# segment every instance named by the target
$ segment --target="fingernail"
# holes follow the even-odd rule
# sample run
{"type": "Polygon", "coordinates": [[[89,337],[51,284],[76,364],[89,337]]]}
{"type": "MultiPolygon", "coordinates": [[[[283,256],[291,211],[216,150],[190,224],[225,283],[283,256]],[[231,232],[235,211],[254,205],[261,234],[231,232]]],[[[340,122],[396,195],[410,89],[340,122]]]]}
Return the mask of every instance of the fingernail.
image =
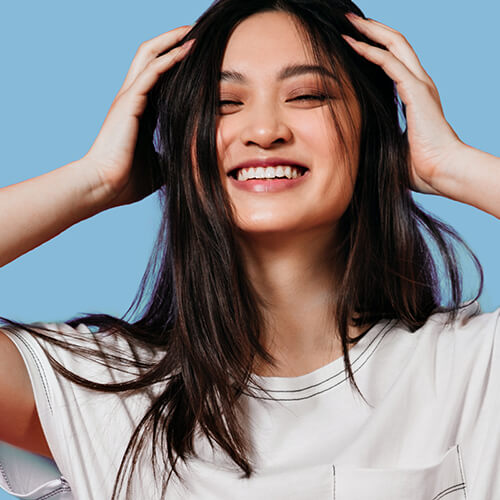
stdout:
{"type": "Polygon", "coordinates": [[[353,44],[357,41],[356,40],[349,36],[344,34],[342,34],[342,36],[348,43],[353,44]]]}
{"type": "Polygon", "coordinates": [[[345,14],[346,17],[351,20],[356,20],[360,19],[360,16],[357,15],[352,12],[349,12],[345,14]]]}

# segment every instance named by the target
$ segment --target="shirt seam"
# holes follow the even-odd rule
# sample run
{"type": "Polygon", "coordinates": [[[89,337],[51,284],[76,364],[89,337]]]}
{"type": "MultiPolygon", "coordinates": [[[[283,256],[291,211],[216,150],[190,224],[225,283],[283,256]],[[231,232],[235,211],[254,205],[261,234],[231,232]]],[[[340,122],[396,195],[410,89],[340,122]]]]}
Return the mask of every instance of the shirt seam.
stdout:
{"type": "Polygon", "coordinates": [[[39,497],[35,500],[45,500],[57,494],[67,491],[72,491],[70,490],[72,489],[65,485],[61,485],[51,492],[46,494],[41,497],[39,497]]]}
{"type": "MultiPolygon", "coordinates": [[[[306,396],[295,398],[268,397],[255,395],[244,391],[243,394],[252,398],[261,400],[290,402],[307,400],[333,389],[348,380],[348,376],[346,374],[343,379],[330,386],[312,394],[306,396]]],[[[388,330],[384,332],[385,327],[380,331],[369,345],[356,360],[358,360],[374,342],[374,341],[380,337],[379,342],[376,344],[363,362],[353,370],[353,374],[356,373],[365,365],[375,352],[387,333],[388,333],[388,330]]],[[[266,390],[266,392],[278,392],[282,393],[291,392],[297,392],[297,390],[266,390]]],[[[329,380],[335,377],[330,377],[321,382],[321,384],[329,380]]],[[[340,374],[345,373],[345,370],[337,373],[335,376],[336,377],[340,374]]],[[[317,384],[310,387],[315,387],[317,384]]],[[[389,326],[389,324],[385,326],[389,326]]]]}
{"type": "Polygon", "coordinates": [[[1,462],[0,463],[0,472],[6,483],[8,487],[12,492],[13,490],[12,484],[11,484],[7,474],[1,462]]]}
{"type": "Polygon", "coordinates": [[[39,375],[41,380],[47,402],[51,415],[53,415],[53,410],[50,399],[47,378],[41,362],[39,358],[34,351],[32,347],[21,335],[16,332],[10,332],[14,335],[22,342],[27,349],[31,355],[34,361],[39,375]]]}
{"type": "Polygon", "coordinates": [[[457,443],[457,452],[459,463],[460,472],[463,484],[464,484],[464,498],[467,499],[467,484],[465,480],[465,476],[462,458],[460,446],[457,443]]]}
{"type": "MultiPolygon", "coordinates": [[[[299,392],[314,388],[331,380],[343,374],[345,370],[339,370],[338,372],[316,383],[303,388],[295,389],[286,389],[282,390],[276,389],[269,389],[265,391],[271,393],[277,392],[282,393],[288,393],[299,392]]],[[[380,328],[382,329],[378,332],[364,349],[351,363],[352,366],[359,362],[359,360],[368,350],[379,337],[384,333],[385,328],[389,326],[390,322],[380,328]]],[[[248,385],[252,389],[260,389],[252,384],[248,385]]]]}

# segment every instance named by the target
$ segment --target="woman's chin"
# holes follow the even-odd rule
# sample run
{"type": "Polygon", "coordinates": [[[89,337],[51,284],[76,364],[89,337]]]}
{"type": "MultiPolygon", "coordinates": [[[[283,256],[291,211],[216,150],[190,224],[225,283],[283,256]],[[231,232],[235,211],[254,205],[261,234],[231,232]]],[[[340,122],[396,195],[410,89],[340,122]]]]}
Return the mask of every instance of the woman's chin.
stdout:
{"type": "Polygon", "coordinates": [[[240,232],[249,235],[253,235],[257,236],[261,235],[284,234],[296,231],[300,229],[297,222],[291,221],[271,219],[244,219],[238,218],[236,222],[237,227],[240,232]]]}

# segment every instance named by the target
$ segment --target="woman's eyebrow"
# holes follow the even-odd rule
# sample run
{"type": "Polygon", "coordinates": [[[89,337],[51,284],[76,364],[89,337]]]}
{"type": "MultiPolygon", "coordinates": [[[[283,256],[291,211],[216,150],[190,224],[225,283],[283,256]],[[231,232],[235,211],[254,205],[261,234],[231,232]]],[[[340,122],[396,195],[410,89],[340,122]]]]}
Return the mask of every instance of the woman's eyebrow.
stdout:
{"type": "MultiPolygon", "coordinates": [[[[328,69],[322,66],[317,65],[297,64],[295,65],[290,65],[283,68],[278,75],[277,80],[282,81],[289,78],[306,74],[316,74],[325,76],[333,79],[337,81],[337,79],[333,73],[328,69]]],[[[247,78],[240,72],[228,70],[229,71],[222,71],[220,75],[220,81],[226,81],[244,84],[248,83],[247,78]]]]}

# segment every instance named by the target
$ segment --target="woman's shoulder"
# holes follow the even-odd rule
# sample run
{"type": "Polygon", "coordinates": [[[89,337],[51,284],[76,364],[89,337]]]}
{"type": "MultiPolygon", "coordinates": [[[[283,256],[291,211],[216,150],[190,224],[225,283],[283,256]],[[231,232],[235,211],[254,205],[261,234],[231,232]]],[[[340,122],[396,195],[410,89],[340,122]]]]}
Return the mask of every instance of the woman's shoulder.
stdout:
{"type": "Polygon", "coordinates": [[[424,323],[417,329],[411,329],[401,321],[395,319],[388,324],[392,327],[387,330],[388,338],[392,338],[394,342],[408,343],[412,345],[419,344],[442,346],[465,344],[471,347],[483,343],[487,338],[491,341],[495,340],[495,334],[500,328],[500,308],[490,312],[483,312],[478,301],[462,304],[456,311],[444,310],[439,310],[430,315],[424,323]]]}
{"type": "Polygon", "coordinates": [[[447,374],[454,377],[467,379],[473,373],[479,375],[483,372],[483,376],[492,375],[491,371],[492,367],[500,373],[500,308],[490,312],[482,312],[479,302],[475,301],[464,305],[456,311],[454,316],[451,312],[438,312],[430,316],[424,325],[418,330],[413,333],[415,351],[419,353],[421,359],[425,358],[434,365],[436,370],[443,375],[447,374]]]}
{"type": "Polygon", "coordinates": [[[160,385],[140,390],[123,390],[117,385],[135,380],[146,363],[140,364],[149,354],[148,349],[135,345],[124,336],[117,333],[94,331],[85,324],[51,323],[38,322],[20,327],[1,327],[2,331],[12,340],[21,354],[27,369],[41,428],[57,468],[49,471],[44,475],[37,472],[37,468],[30,465],[30,456],[20,449],[16,449],[0,443],[0,460],[4,468],[3,481],[0,475],[0,489],[27,493],[35,489],[48,493],[43,498],[50,496],[67,484],[63,479],[67,479],[75,491],[88,491],[87,477],[93,477],[93,484],[112,486],[108,479],[115,477],[117,468],[136,427],[150,407],[157,390],[162,390],[160,385]],[[100,388],[100,384],[113,385],[116,390],[107,391],[100,388]],[[79,384],[83,379],[91,381],[90,385],[79,384]],[[90,476],[81,473],[82,469],[89,471],[90,476]]]}
{"type": "Polygon", "coordinates": [[[445,381],[455,377],[466,379],[473,372],[478,373],[484,371],[483,376],[487,376],[486,371],[494,364],[499,373],[498,379],[500,384],[500,309],[490,312],[482,312],[479,302],[472,302],[461,307],[453,313],[449,311],[436,312],[430,316],[421,327],[413,331],[399,321],[391,322],[389,328],[383,330],[384,334],[377,351],[379,359],[391,360],[391,373],[398,370],[407,373],[411,372],[420,377],[425,372],[435,381],[445,381]]]}
{"type": "Polygon", "coordinates": [[[500,308],[490,312],[483,312],[478,301],[474,301],[463,305],[453,314],[451,311],[441,312],[437,312],[430,316],[424,325],[417,332],[433,337],[444,343],[448,342],[456,344],[467,343],[472,348],[474,344],[480,344],[487,338],[493,341],[496,333],[500,327],[500,308]]]}
{"type": "Polygon", "coordinates": [[[34,364],[52,371],[55,365],[60,365],[63,369],[99,383],[111,383],[122,382],[138,376],[161,355],[161,351],[156,351],[130,338],[118,331],[103,331],[89,327],[84,322],[76,324],[61,322],[36,322],[28,325],[24,328],[2,327],[2,331],[13,341],[27,363],[34,364]]]}

